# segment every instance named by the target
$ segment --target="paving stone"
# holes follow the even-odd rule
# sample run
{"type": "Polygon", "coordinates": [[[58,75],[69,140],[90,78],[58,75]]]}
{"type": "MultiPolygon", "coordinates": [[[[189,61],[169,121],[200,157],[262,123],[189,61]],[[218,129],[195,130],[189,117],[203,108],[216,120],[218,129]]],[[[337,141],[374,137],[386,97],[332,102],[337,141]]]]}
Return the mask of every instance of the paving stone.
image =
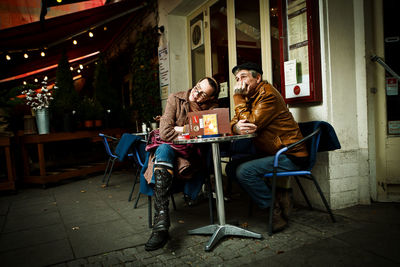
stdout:
{"type": "Polygon", "coordinates": [[[288,228],[269,237],[267,231],[268,213],[255,209],[252,217],[247,217],[248,204],[247,197],[235,199],[226,204],[227,221],[234,219],[241,223],[248,223],[249,229],[263,235],[264,239],[233,237],[222,238],[209,253],[205,251],[205,245],[210,239],[211,235],[188,235],[187,230],[208,224],[208,205],[204,203],[189,207],[184,206],[181,197],[176,197],[177,211],[171,210],[172,225],[170,233],[171,239],[164,248],[150,252],[143,250],[151,231],[147,226],[147,199],[143,197],[143,207],[133,210],[133,203],[126,200],[132,185],[132,173],[121,173],[121,175],[113,175],[111,187],[101,188],[101,175],[58,185],[47,190],[33,188],[14,196],[0,196],[0,226],[0,257],[4,266],[63,266],[67,267],[84,266],[249,266],[341,266],[345,265],[398,266],[400,262],[397,251],[400,225],[400,203],[373,203],[369,206],[357,206],[334,212],[338,223],[332,223],[327,213],[315,210],[297,207],[291,216],[288,228]],[[31,229],[22,230],[26,219],[32,220],[31,229]],[[70,227],[72,222],[79,222],[78,228],[74,230],[70,227]],[[48,226],[49,222],[56,221],[58,215],[59,222],[48,226]],[[332,253],[332,249],[339,254],[335,257],[332,253]],[[7,222],[11,223],[7,226],[3,225],[7,222]],[[83,188],[86,192],[80,193],[83,188]]]}
{"type": "Polygon", "coordinates": [[[158,263],[162,264],[160,263],[163,263],[163,261],[157,257],[149,257],[151,258],[146,258],[141,260],[140,262],[144,264],[146,266],[150,264],[158,263]]]}

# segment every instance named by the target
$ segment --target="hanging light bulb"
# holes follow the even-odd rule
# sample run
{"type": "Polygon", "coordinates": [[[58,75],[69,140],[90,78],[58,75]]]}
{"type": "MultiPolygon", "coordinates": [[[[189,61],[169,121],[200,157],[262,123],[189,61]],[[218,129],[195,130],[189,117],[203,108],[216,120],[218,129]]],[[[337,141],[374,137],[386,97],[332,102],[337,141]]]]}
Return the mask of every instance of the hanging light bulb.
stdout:
{"type": "Polygon", "coordinates": [[[80,73],[81,72],[79,68],[77,71],[77,73],[80,73]]]}
{"type": "Polygon", "coordinates": [[[23,85],[26,85],[28,83],[25,81],[23,81],[23,85]]]}
{"type": "Polygon", "coordinates": [[[34,82],[37,83],[38,81],[37,77],[36,79],[35,77],[34,82]]]}
{"type": "Polygon", "coordinates": [[[81,63],[79,66],[80,69],[83,69],[83,65],[81,63]]]}
{"type": "Polygon", "coordinates": [[[42,51],[40,55],[43,57],[46,55],[44,51],[42,51]]]}
{"type": "Polygon", "coordinates": [[[71,65],[70,70],[73,71],[73,67],[71,65]]]}
{"type": "Polygon", "coordinates": [[[77,45],[77,40],[74,39],[73,42],[74,45],[77,45]]]}
{"type": "Polygon", "coordinates": [[[90,30],[88,34],[89,36],[90,37],[92,38],[94,35],[90,30]]]}
{"type": "Polygon", "coordinates": [[[23,55],[25,59],[26,59],[30,56],[26,53],[23,54],[25,55],[23,55]]]}
{"type": "Polygon", "coordinates": [[[63,1],[61,0],[57,0],[58,3],[61,3],[63,1]]]}
{"type": "Polygon", "coordinates": [[[48,76],[45,76],[44,79],[44,81],[47,81],[48,80],[48,76]]]}
{"type": "Polygon", "coordinates": [[[7,61],[11,60],[11,56],[7,54],[6,56],[6,60],[9,60],[7,61]]]}

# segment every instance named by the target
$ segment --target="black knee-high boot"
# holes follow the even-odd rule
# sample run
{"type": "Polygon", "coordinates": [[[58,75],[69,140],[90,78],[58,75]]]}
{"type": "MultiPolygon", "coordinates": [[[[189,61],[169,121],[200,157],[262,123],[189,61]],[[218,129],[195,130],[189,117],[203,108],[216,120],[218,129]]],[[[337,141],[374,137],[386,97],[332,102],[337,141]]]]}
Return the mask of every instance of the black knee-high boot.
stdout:
{"type": "Polygon", "coordinates": [[[168,240],[168,230],[170,226],[169,209],[169,198],[171,189],[172,181],[172,176],[167,169],[163,168],[156,168],[154,172],[155,183],[154,194],[154,209],[155,209],[153,230],[151,235],[149,239],[145,245],[145,250],[149,251],[158,249],[164,246],[168,240]]]}

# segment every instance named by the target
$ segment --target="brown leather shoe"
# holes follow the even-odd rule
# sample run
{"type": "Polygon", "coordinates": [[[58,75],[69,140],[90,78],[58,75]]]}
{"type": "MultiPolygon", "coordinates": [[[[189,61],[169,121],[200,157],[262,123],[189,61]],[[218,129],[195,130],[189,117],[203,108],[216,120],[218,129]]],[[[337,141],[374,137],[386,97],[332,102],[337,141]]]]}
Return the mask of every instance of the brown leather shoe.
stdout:
{"type": "Polygon", "coordinates": [[[281,209],[282,209],[282,215],[284,219],[288,220],[291,213],[293,209],[293,194],[291,189],[283,189],[279,188],[276,192],[276,200],[279,204],[281,209]]]}
{"type": "Polygon", "coordinates": [[[272,226],[272,232],[275,233],[281,231],[286,228],[287,224],[288,225],[287,221],[283,218],[282,214],[282,210],[280,207],[279,202],[278,204],[276,200],[275,202],[273,211],[272,226]]]}

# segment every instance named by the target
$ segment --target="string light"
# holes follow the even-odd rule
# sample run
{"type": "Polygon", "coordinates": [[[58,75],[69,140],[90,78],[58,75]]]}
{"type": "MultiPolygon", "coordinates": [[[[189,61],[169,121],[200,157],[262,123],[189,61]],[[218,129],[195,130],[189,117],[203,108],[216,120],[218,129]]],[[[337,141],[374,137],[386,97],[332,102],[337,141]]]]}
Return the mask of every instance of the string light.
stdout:
{"type": "Polygon", "coordinates": [[[74,39],[73,42],[74,45],[77,45],[77,40],[74,39]]]}
{"type": "Polygon", "coordinates": [[[23,54],[25,55],[23,55],[25,59],[26,59],[30,56],[26,53],[23,54]]]}
{"type": "Polygon", "coordinates": [[[80,69],[83,69],[83,65],[81,63],[79,66],[80,69]]]}
{"type": "Polygon", "coordinates": [[[11,60],[11,56],[7,54],[6,56],[6,60],[9,60],[7,61],[11,60]]]}
{"type": "Polygon", "coordinates": [[[90,30],[88,34],[91,39],[94,35],[90,30]]]}
{"type": "Polygon", "coordinates": [[[73,67],[71,65],[70,70],[73,71],[73,67]]]}
{"type": "Polygon", "coordinates": [[[42,51],[40,55],[43,57],[45,57],[45,55],[46,55],[44,51],[42,51]]]}
{"type": "Polygon", "coordinates": [[[57,0],[58,3],[61,3],[63,1],[61,0],[57,0]]]}
{"type": "Polygon", "coordinates": [[[106,27],[108,26],[104,26],[103,29],[105,31],[107,31],[108,28],[106,27]]]}
{"type": "Polygon", "coordinates": [[[36,79],[35,77],[34,82],[37,83],[38,81],[37,77],[36,79]]]}
{"type": "Polygon", "coordinates": [[[77,71],[77,73],[80,73],[81,72],[79,68],[77,71]]]}
{"type": "Polygon", "coordinates": [[[23,85],[26,85],[28,83],[25,81],[23,81],[23,85]]]}

